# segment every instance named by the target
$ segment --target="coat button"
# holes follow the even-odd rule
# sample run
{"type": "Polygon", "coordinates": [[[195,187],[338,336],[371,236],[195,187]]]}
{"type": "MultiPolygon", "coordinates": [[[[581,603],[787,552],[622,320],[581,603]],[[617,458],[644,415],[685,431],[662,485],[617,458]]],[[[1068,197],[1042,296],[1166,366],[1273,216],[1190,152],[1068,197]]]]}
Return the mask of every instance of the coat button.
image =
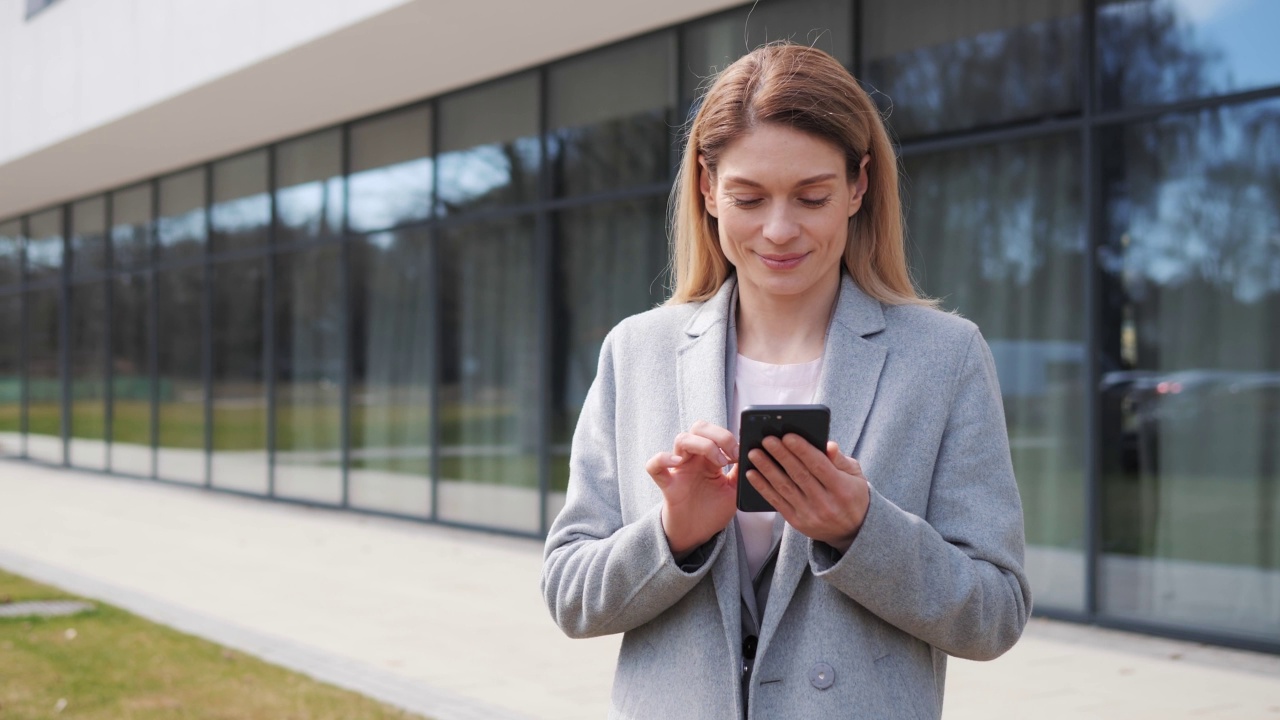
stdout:
{"type": "Polygon", "coordinates": [[[834,669],[828,663],[818,663],[814,665],[809,674],[809,678],[812,685],[819,690],[825,690],[832,686],[834,682],[834,669]]]}

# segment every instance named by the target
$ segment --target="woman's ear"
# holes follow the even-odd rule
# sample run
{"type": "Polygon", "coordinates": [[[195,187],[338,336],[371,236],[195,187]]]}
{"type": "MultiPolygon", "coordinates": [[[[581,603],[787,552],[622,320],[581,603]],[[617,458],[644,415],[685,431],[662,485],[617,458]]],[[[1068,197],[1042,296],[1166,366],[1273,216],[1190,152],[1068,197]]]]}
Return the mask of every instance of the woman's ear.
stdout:
{"type": "Polygon", "coordinates": [[[708,213],[713,217],[718,218],[718,209],[715,196],[711,186],[711,174],[704,156],[700,154],[698,157],[699,171],[698,169],[700,191],[704,198],[704,205],[708,213]]]}
{"type": "Polygon", "coordinates": [[[870,154],[865,154],[860,161],[858,175],[855,181],[850,184],[850,192],[851,190],[849,217],[851,217],[859,211],[861,207],[862,201],[868,188],[868,174],[867,169],[870,159],[870,154]]]}

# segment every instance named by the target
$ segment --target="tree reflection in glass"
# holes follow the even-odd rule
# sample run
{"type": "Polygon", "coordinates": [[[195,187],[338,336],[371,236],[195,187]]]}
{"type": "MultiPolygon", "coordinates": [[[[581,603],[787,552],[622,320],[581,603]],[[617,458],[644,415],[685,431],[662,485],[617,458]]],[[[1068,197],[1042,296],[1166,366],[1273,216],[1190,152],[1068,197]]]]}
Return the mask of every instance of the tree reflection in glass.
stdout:
{"type": "Polygon", "coordinates": [[[971,0],[961,3],[950,0],[876,0],[863,4],[865,26],[876,30],[866,35],[863,50],[863,80],[888,116],[893,131],[902,137],[965,129],[996,123],[1062,115],[1079,111],[1081,100],[1080,80],[1081,0],[971,0]]]}
{"type": "Polygon", "coordinates": [[[552,169],[555,196],[591,194],[640,184],[661,182],[668,177],[668,129],[672,116],[673,93],[669,63],[674,54],[674,35],[662,33],[554,65],[549,72],[549,111],[548,160],[552,169]],[[625,75],[627,83],[616,81],[625,75]]]}
{"type": "Polygon", "coordinates": [[[407,515],[426,516],[430,514],[431,428],[430,421],[435,346],[432,297],[438,290],[432,271],[428,233],[422,228],[376,233],[352,242],[352,367],[350,501],[353,506],[407,515]]]}
{"type": "Polygon", "coordinates": [[[1103,423],[1104,497],[1104,606],[1113,614],[1219,629],[1274,640],[1280,636],[1280,332],[1280,102],[1270,101],[1177,115],[1114,130],[1103,136],[1108,241],[1101,254],[1108,322],[1104,329],[1103,423]]]}
{"type": "Polygon", "coordinates": [[[21,223],[18,219],[0,225],[0,288],[19,285],[21,281],[22,235],[21,223]]]}
{"type": "Polygon", "coordinates": [[[344,210],[342,164],[342,135],[340,129],[332,129],[280,144],[276,150],[275,172],[277,231],[275,242],[279,245],[300,241],[338,236],[342,231],[344,210]]]}
{"type": "Polygon", "coordinates": [[[532,217],[525,216],[513,219],[460,226],[446,231],[441,246],[440,298],[441,307],[440,459],[439,516],[444,519],[530,531],[538,530],[538,452],[543,436],[539,407],[537,298],[535,292],[532,217]]]}
{"type": "Polygon", "coordinates": [[[1015,471],[1023,501],[1028,545],[1027,566],[1040,605],[1082,611],[1084,604],[1084,449],[1085,341],[1084,296],[1081,286],[1085,248],[1078,136],[1068,135],[906,158],[904,187],[913,270],[924,292],[978,324],[993,352],[1001,385],[1015,471]]]}
{"type": "Polygon", "coordinates": [[[198,168],[161,179],[159,183],[159,214],[156,227],[157,252],[161,261],[185,258],[190,259],[203,258],[207,235],[205,208],[206,196],[205,168],[198,168]]]}
{"type": "Polygon", "coordinates": [[[1102,105],[1107,108],[1129,107],[1182,100],[1250,89],[1280,83],[1280,53],[1275,42],[1275,33],[1280,24],[1280,4],[1270,0],[1236,0],[1232,2],[1205,2],[1201,0],[1102,0],[1097,7],[1098,67],[1102,105]]]}
{"type": "Polygon", "coordinates": [[[150,263],[150,232],[153,218],[152,185],[144,184],[111,193],[111,249],[113,266],[117,271],[144,267],[150,263]]]}
{"type": "Polygon", "coordinates": [[[266,150],[259,150],[217,162],[213,166],[213,204],[209,211],[212,234],[210,239],[211,251],[216,254],[231,251],[266,247],[268,243],[268,229],[271,218],[271,198],[268,191],[268,159],[266,150]]]}
{"type": "Polygon", "coordinates": [[[431,213],[432,171],[430,114],[428,108],[418,107],[354,124],[351,129],[351,173],[348,180],[348,211],[350,228],[357,233],[393,228],[406,223],[427,219],[431,213]]]}
{"type": "Polygon", "coordinates": [[[666,197],[593,205],[561,212],[554,215],[554,266],[551,327],[552,359],[551,495],[548,502],[548,521],[554,518],[562,506],[568,479],[568,462],[571,437],[588,390],[595,377],[601,347],[608,332],[624,318],[650,309],[664,302],[668,287],[665,221],[666,197]]]}
{"type": "Polygon", "coordinates": [[[681,99],[687,103],[695,99],[700,88],[704,88],[715,74],[755,48],[770,42],[787,41],[816,47],[830,54],[848,68],[853,63],[853,4],[847,0],[773,0],[747,5],[694,22],[682,28],[681,99]]]}
{"type": "Polygon", "coordinates": [[[440,214],[452,215],[485,208],[524,204],[537,198],[537,180],[541,159],[538,135],[538,76],[530,73],[493,83],[440,100],[440,146],[438,161],[440,214]]]}

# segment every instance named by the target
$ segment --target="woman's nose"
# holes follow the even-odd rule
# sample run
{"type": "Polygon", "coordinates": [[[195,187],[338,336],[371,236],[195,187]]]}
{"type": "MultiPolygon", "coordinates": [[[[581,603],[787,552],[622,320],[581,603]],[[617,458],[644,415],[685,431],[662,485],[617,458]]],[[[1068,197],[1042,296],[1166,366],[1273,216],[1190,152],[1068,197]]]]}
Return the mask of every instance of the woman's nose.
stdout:
{"type": "Polygon", "coordinates": [[[799,236],[799,224],[792,215],[792,210],[781,203],[770,209],[763,227],[763,234],[766,240],[779,245],[787,243],[799,236]]]}

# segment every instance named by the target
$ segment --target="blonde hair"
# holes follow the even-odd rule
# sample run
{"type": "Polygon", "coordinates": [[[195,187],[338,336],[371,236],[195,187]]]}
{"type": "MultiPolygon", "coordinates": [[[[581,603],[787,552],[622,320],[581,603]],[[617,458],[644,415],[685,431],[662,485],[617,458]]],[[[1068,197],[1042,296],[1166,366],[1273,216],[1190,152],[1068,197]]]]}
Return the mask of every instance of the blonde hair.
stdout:
{"type": "Polygon", "coordinates": [[[870,154],[868,185],[860,210],[852,217],[842,263],[859,287],[868,295],[886,304],[935,304],[918,295],[907,268],[896,156],[877,107],[848,71],[828,53],[806,46],[783,43],[762,46],[725,68],[703,96],[702,104],[689,128],[687,143],[672,191],[669,220],[674,288],[667,305],[707,300],[718,290],[733,269],[720,248],[716,218],[707,212],[699,185],[699,157],[704,158],[713,181],[720,155],[730,143],[762,123],[790,127],[828,141],[844,151],[849,181],[857,178],[863,154],[870,154]]]}

